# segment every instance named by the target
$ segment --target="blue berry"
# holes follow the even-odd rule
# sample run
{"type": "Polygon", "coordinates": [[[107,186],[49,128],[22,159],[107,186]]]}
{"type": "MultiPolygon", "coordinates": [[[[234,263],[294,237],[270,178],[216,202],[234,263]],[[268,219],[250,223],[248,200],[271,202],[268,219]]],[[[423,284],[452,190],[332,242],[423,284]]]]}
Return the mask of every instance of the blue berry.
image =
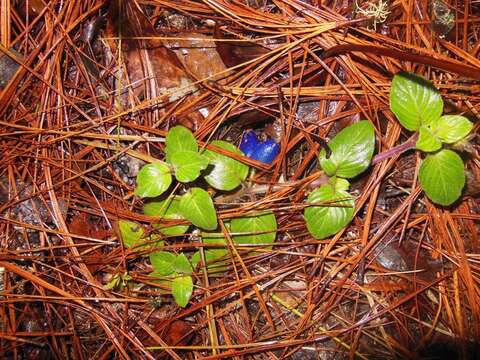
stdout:
{"type": "Polygon", "coordinates": [[[240,150],[248,157],[254,160],[260,161],[268,164],[272,163],[278,155],[280,150],[280,146],[276,142],[269,138],[262,142],[261,143],[256,134],[252,131],[247,131],[249,132],[244,133],[240,146],[240,150]]]}

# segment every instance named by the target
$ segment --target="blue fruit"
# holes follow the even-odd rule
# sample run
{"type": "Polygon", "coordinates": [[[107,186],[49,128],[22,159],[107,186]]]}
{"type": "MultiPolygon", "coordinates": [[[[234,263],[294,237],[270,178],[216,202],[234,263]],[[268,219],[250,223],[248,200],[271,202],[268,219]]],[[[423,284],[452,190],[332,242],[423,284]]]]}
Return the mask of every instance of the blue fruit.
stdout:
{"type": "Polygon", "coordinates": [[[261,143],[256,134],[252,131],[247,131],[249,132],[244,133],[240,146],[240,150],[248,157],[254,160],[260,161],[269,164],[273,162],[278,155],[280,150],[280,146],[276,142],[269,138],[262,142],[261,143]]]}

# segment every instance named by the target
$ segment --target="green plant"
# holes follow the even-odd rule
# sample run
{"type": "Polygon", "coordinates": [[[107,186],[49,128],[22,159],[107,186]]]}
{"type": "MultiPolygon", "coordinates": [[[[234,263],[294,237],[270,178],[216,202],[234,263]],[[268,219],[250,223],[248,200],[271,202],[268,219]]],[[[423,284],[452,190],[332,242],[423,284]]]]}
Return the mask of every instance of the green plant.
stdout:
{"type": "MultiPolygon", "coordinates": [[[[232,219],[231,221],[225,222],[225,226],[231,235],[232,240],[234,244],[242,246],[257,245],[262,245],[267,248],[271,248],[271,244],[275,241],[277,228],[276,216],[271,212],[266,211],[256,215],[248,215],[232,219]]],[[[206,264],[211,274],[222,272],[226,269],[228,252],[226,248],[227,241],[223,233],[202,233],[201,237],[204,244],[208,244],[209,248],[204,251],[206,264]]],[[[200,261],[201,255],[198,250],[192,257],[192,263],[195,267],[200,261]]]]}
{"type": "Polygon", "coordinates": [[[156,247],[163,246],[163,241],[155,234],[149,235],[151,236],[146,236],[144,228],[140,224],[136,222],[125,220],[120,220],[118,223],[118,231],[123,243],[126,248],[133,248],[135,251],[139,251],[147,249],[150,247],[156,247]]]}
{"type": "Polygon", "coordinates": [[[452,204],[460,197],[465,184],[464,164],[462,158],[448,147],[464,141],[473,128],[473,124],[465,117],[458,115],[443,115],[443,102],[439,91],[429,82],[423,78],[414,74],[400,73],[395,76],[393,80],[390,95],[390,107],[402,126],[409,130],[418,132],[418,139],[415,144],[415,148],[428,154],[422,162],[419,171],[419,180],[422,188],[428,197],[436,204],[447,206],[452,204]]]}
{"type": "Polygon", "coordinates": [[[316,239],[323,239],[336,233],[347,225],[352,220],[354,209],[354,202],[352,196],[348,193],[349,183],[347,179],[354,178],[367,169],[371,161],[375,145],[375,136],[374,129],[371,123],[364,120],[349,126],[340,131],[328,144],[329,153],[324,149],[320,152],[319,159],[321,168],[330,178],[327,184],[322,185],[310,193],[306,201],[306,207],[304,212],[307,228],[316,239]]]}
{"type": "Polygon", "coordinates": [[[186,306],[193,292],[193,280],[191,275],[193,271],[192,266],[186,255],[182,253],[175,255],[170,252],[164,251],[157,251],[150,254],[150,261],[154,270],[152,276],[163,278],[167,278],[170,283],[172,294],[177,304],[182,307],[186,306]]]}
{"type": "Polygon", "coordinates": [[[117,273],[113,275],[108,283],[103,287],[105,290],[118,289],[122,290],[123,289],[131,284],[132,277],[126,272],[124,273],[117,273]]]}
{"type": "MultiPolygon", "coordinates": [[[[144,204],[144,214],[162,220],[176,220],[183,223],[177,224],[153,223],[153,227],[165,236],[180,236],[186,233],[190,226],[184,222],[187,220],[200,229],[202,242],[210,247],[204,251],[207,268],[211,273],[225,270],[227,250],[224,235],[220,233],[209,233],[218,229],[217,213],[211,196],[209,192],[193,183],[201,176],[214,190],[231,191],[241,185],[248,175],[249,167],[241,162],[222,153],[225,151],[233,154],[244,155],[234,145],[224,141],[216,140],[211,143],[211,149],[200,149],[194,135],[187,129],[181,126],[176,126],[169,131],[166,137],[165,161],[156,161],[143,167],[138,173],[135,194],[143,198],[158,198],[144,204]],[[171,188],[175,178],[181,186],[175,186],[176,191],[183,192],[182,196],[174,193],[164,199],[157,199],[171,188]]],[[[148,243],[155,247],[150,253],[149,257],[153,270],[152,275],[171,288],[173,297],[179,306],[186,306],[193,292],[193,270],[201,260],[199,252],[194,253],[190,261],[184,253],[176,254],[158,249],[163,247],[163,241],[145,235],[145,231],[141,225],[133,221],[121,220],[119,224],[120,236],[125,246],[136,249],[145,249],[148,243]]],[[[252,216],[243,216],[224,223],[232,232],[232,238],[235,244],[271,244],[275,241],[277,225],[274,214],[270,212],[252,216]]]]}

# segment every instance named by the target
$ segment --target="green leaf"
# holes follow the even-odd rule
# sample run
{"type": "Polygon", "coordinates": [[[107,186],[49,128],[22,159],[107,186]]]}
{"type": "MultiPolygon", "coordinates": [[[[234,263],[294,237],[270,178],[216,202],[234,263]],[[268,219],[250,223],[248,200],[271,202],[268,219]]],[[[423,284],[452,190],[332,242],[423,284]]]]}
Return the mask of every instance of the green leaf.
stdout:
{"type": "Polygon", "coordinates": [[[422,125],[419,130],[419,137],[416,143],[416,148],[422,151],[427,152],[432,152],[436,151],[440,149],[442,145],[440,140],[432,133],[430,126],[422,125]]]}
{"type": "Polygon", "coordinates": [[[395,114],[402,126],[411,131],[415,131],[419,129],[421,125],[425,125],[434,121],[440,117],[443,111],[443,102],[439,91],[428,81],[422,77],[412,74],[402,72],[394,76],[391,87],[390,98],[390,107],[393,113],[395,114]]]}
{"type": "Polygon", "coordinates": [[[198,152],[198,145],[196,140],[194,136],[191,131],[186,128],[182,126],[176,126],[170,129],[166,137],[166,145],[165,149],[166,157],[166,161],[170,163],[175,152],[189,151],[198,152]]]}
{"type": "Polygon", "coordinates": [[[152,252],[149,256],[155,274],[161,276],[166,276],[170,275],[174,273],[174,265],[176,258],[175,254],[165,251],[158,251],[156,252],[152,252]]]}
{"type": "Polygon", "coordinates": [[[174,271],[178,273],[190,275],[193,271],[192,266],[190,262],[185,255],[186,254],[180,253],[176,258],[174,264],[173,263],[174,271]]]}
{"type": "MultiPolygon", "coordinates": [[[[223,272],[226,270],[228,251],[226,248],[226,239],[222,233],[202,233],[202,242],[205,244],[223,244],[225,247],[213,248],[209,248],[205,247],[204,254],[205,252],[205,259],[208,270],[210,274],[214,273],[223,272]]],[[[199,250],[192,255],[192,266],[195,267],[201,259],[199,250]]]]}
{"type": "Polygon", "coordinates": [[[171,163],[174,167],[176,179],[181,182],[190,182],[195,180],[199,176],[201,171],[207,168],[209,162],[207,157],[201,155],[197,152],[189,151],[176,151],[171,157],[171,163]]]}
{"type": "Polygon", "coordinates": [[[458,199],[461,195],[465,182],[464,164],[460,156],[453,151],[445,149],[434,154],[428,155],[423,161],[419,170],[419,177],[420,183],[427,196],[435,203],[446,206],[450,205],[458,199]]]}
{"type": "Polygon", "coordinates": [[[195,187],[190,189],[188,192],[181,197],[179,205],[181,214],[199,228],[206,230],[213,230],[217,228],[217,217],[213,202],[208,192],[200,188],[195,187]]]}
{"type": "Polygon", "coordinates": [[[349,187],[350,187],[350,183],[345,179],[335,177],[331,177],[333,178],[330,178],[329,182],[333,187],[336,191],[345,190],[343,191],[348,191],[349,187]]]}
{"type": "MultiPolygon", "coordinates": [[[[226,251],[222,250],[213,249],[205,251],[205,259],[208,270],[210,275],[211,275],[226,271],[226,267],[227,261],[225,260],[220,260],[226,256],[226,251]]],[[[198,251],[193,254],[192,259],[192,266],[195,265],[195,266],[200,262],[201,256],[200,251],[198,251]]]]}
{"type": "Polygon", "coordinates": [[[367,169],[370,163],[373,153],[375,145],[375,136],[373,124],[365,120],[349,126],[340,131],[328,144],[331,151],[330,157],[328,159],[325,149],[321,151],[319,158],[321,167],[328,176],[336,176],[346,178],[352,178],[358,175],[367,169]]]}
{"type": "Polygon", "coordinates": [[[188,303],[190,299],[193,292],[193,282],[191,276],[181,276],[175,278],[172,282],[172,294],[174,298],[176,303],[181,307],[185,307],[188,303]]]}
{"type": "Polygon", "coordinates": [[[325,203],[325,205],[318,205],[306,207],[304,213],[308,230],[316,239],[323,239],[335,234],[349,224],[353,216],[354,208],[354,202],[348,192],[344,190],[335,189],[331,184],[324,184],[319,188],[310,193],[306,203],[325,203]]]}
{"type": "Polygon", "coordinates": [[[272,212],[266,213],[254,216],[248,216],[237,218],[231,220],[231,227],[230,229],[233,235],[233,239],[236,244],[270,244],[274,242],[276,237],[277,224],[275,216],[272,212]]]}
{"type": "Polygon", "coordinates": [[[471,122],[465,117],[458,115],[443,115],[438,121],[431,124],[432,130],[441,141],[445,143],[450,144],[454,143],[462,139],[468,135],[473,128],[473,123],[471,122]]]}
{"type": "Polygon", "coordinates": [[[122,279],[121,278],[120,274],[117,273],[112,276],[110,280],[107,284],[103,286],[103,289],[108,290],[114,289],[118,287],[120,284],[122,279]]]}
{"type": "MultiPolygon", "coordinates": [[[[165,200],[158,202],[150,202],[144,205],[144,214],[148,216],[156,217],[160,217],[165,219],[176,220],[181,220],[185,219],[180,213],[179,200],[171,197],[165,200]]],[[[180,225],[164,226],[160,224],[153,224],[152,226],[159,229],[162,234],[169,236],[177,236],[185,234],[189,227],[189,225],[180,225]]]]}
{"type": "Polygon", "coordinates": [[[128,248],[132,247],[137,246],[143,243],[142,239],[144,235],[144,230],[142,226],[138,223],[130,221],[124,220],[120,220],[118,224],[119,228],[120,235],[124,246],[128,248]]]}
{"type": "Polygon", "coordinates": [[[157,234],[153,233],[149,235],[147,241],[148,239],[149,244],[149,248],[157,248],[162,247],[164,246],[164,242],[160,234],[157,234]]]}
{"type": "MultiPolygon", "coordinates": [[[[208,184],[217,189],[227,191],[232,190],[241,184],[241,182],[245,180],[248,174],[249,168],[248,166],[228,156],[206,149],[203,154],[208,157],[211,165],[214,165],[204,177],[208,184]]],[[[229,151],[243,156],[243,153],[232,144],[219,140],[214,140],[212,145],[229,151]]]]}
{"type": "Polygon", "coordinates": [[[155,163],[148,164],[142,167],[138,174],[136,179],[137,185],[135,191],[135,195],[142,197],[156,197],[160,195],[166,191],[169,187],[172,181],[172,176],[171,176],[169,167],[163,162],[153,162],[155,163]]]}

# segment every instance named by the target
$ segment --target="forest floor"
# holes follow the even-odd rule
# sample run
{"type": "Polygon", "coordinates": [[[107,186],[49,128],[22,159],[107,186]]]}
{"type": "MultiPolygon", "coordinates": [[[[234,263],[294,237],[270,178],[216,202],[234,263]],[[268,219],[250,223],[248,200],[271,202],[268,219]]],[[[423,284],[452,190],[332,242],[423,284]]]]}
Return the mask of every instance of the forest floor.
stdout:
{"type": "MultiPolygon", "coordinates": [[[[5,359],[242,359],[321,359],[474,358],[480,349],[480,291],[479,196],[480,166],[478,135],[480,112],[480,2],[476,0],[323,0],[0,0],[0,358],[5,359]],[[464,165],[458,198],[444,206],[425,194],[421,167],[428,154],[414,149],[418,134],[405,128],[391,105],[392,79],[401,72],[414,73],[430,81],[446,115],[461,114],[473,127],[460,143],[448,144],[464,165]],[[328,172],[326,161],[336,156],[333,138],[364,119],[371,130],[372,149],[363,169],[346,179],[328,172]],[[307,205],[320,190],[346,183],[350,189],[340,205],[326,202],[307,205]],[[204,149],[226,161],[217,178],[226,181],[215,187],[207,174],[204,149]],[[176,175],[157,173],[146,190],[137,175],[148,163],[167,167],[176,175]],[[148,212],[164,199],[150,194],[156,185],[183,211],[148,212]],[[193,133],[195,148],[184,159],[172,154],[187,143],[193,133]],[[181,126],[184,132],[168,150],[168,130],[181,126]],[[189,170],[198,159],[200,175],[178,170],[189,170]]],[[[459,186],[448,166],[437,171],[445,193],[459,186]]],[[[426,99],[413,96],[410,105],[426,99]]],[[[356,133],[345,144],[357,142],[356,133]]],[[[405,110],[420,111],[413,104],[405,110]]],[[[349,156],[362,156],[356,149],[349,156]]]]}

